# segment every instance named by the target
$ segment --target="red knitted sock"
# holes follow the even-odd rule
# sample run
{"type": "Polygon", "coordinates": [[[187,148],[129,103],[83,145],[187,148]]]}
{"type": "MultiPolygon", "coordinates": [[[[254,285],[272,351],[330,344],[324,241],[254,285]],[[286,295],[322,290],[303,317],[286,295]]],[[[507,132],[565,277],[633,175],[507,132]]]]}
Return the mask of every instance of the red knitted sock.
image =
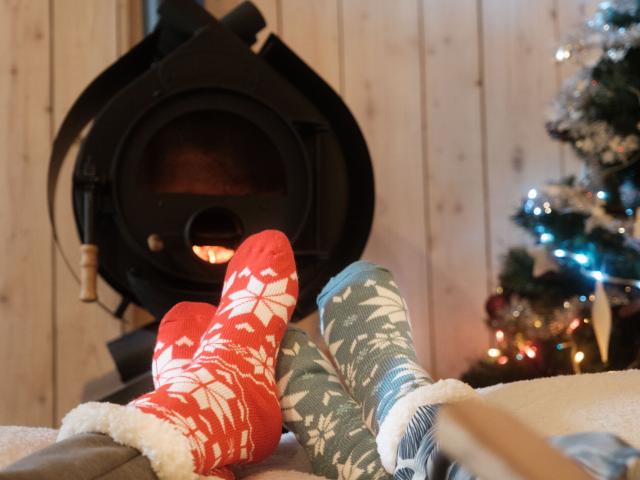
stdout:
{"type": "Polygon", "coordinates": [[[199,345],[202,336],[215,315],[217,308],[207,303],[199,302],[180,302],[173,307],[165,314],[159,326],[156,344],[154,351],[152,366],[153,383],[156,389],[161,385],[169,381],[184,370],[190,363],[199,345]]]}
{"type": "Polygon", "coordinates": [[[281,428],[281,414],[275,389],[274,366],[279,344],[295,305],[298,289],[293,253],[286,237],[278,231],[266,231],[250,237],[240,246],[229,265],[220,306],[205,333],[190,365],[156,390],[123,407],[107,404],[85,404],[72,411],[64,420],[60,438],[66,438],[75,433],[91,431],[107,433],[118,442],[137,448],[147,456],[159,478],[184,479],[213,473],[217,467],[243,462],[258,461],[270,454],[278,444],[281,428]]]}
{"type": "MultiPolygon", "coordinates": [[[[161,385],[167,383],[177,375],[183,372],[186,367],[191,364],[192,358],[200,345],[201,337],[211,322],[218,308],[205,302],[180,302],[170,309],[164,316],[160,323],[152,363],[152,373],[154,385],[156,389],[161,385]]],[[[207,477],[231,480],[235,478],[233,472],[227,468],[221,467],[213,470],[207,477]]]]}

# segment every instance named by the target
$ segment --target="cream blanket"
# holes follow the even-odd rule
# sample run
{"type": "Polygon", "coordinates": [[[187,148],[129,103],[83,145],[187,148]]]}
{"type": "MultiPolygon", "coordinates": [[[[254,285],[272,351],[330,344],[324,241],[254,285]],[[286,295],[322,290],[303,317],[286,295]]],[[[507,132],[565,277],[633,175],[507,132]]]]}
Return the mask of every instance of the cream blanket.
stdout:
{"type": "MultiPolygon", "coordinates": [[[[499,406],[515,415],[545,436],[586,431],[606,431],[617,434],[635,447],[640,448],[640,370],[555,377],[500,385],[478,390],[488,402],[499,406]]],[[[311,479],[320,477],[301,473],[310,471],[310,466],[304,451],[291,434],[284,435],[276,452],[262,463],[237,469],[238,478],[269,480],[311,479]]],[[[23,457],[54,442],[57,431],[50,429],[22,427],[0,427],[0,468],[10,464],[23,457]]]]}

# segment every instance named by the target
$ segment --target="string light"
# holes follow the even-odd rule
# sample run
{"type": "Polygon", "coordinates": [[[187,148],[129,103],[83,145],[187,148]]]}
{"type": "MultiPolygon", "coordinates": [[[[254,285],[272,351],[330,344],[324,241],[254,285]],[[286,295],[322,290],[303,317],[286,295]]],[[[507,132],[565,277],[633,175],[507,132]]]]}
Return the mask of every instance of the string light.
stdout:
{"type": "Polygon", "coordinates": [[[585,356],[584,352],[580,351],[579,351],[575,353],[574,357],[574,361],[579,364],[580,363],[584,360],[585,356]]]}
{"type": "MultiPolygon", "coordinates": [[[[616,277],[597,270],[593,270],[581,269],[581,272],[586,276],[590,276],[596,280],[613,284],[618,285],[624,286],[624,290],[628,293],[631,291],[631,287],[638,289],[640,289],[640,280],[632,280],[632,279],[616,277]]],[[[588,297],[580,296],[580,301],[586,301],[588,297]]],[[[595,297],[589,295],[589,300],[593,301],[595,297]]]]}
{"type": "Polygon", "coordinates": [[[496,358],[500,356],[502,352],[499,349],[495,348],[490,348],[487,353],[488,353],[488,356],[492,358],[496,358]]]}
{"type": "Polygon", "coordinates": [[[582,265],[585,265],[589,263],[589,259],[586,255],[579,253],[573,255],[573,259],[577,262],[582,265]]]}
{"type": "Polygon", "coordinates": [[[571,51],[565,47],[559,47],[556,52],[555,57],[558,62],[562,62],[568,60],[571,56],[571,51]]]}
{"type": "Polygon", "coordinates": [[[542,211],[543,210],[539,207],[535,207],[533,210],[533,214],[537,216],[541,215],[542,211]]]}
{"type": "Polygon", "coordinates": [[[581,323],[580,319],[576,319],[578,318],[572,320],[572,321],[567,328],[568,333],[572,333],[579,327],[581,323]]]}
{"type": "Polygon", "coordinates": [[[602,191],[598,191],[596,195],[597,198],[603,200],[607,198],[607,196],[606,192],[602,191]]]}
{"type": "Polygon", "coordinates": [[[536,351],[535,347],[528,346],[526,347],[525,348],[525,353],[527,356],[528,357],[532,359],[536,357],[536,351]]]}
{"type": "Polygon", "coordinates": [[[554,236],[552,234],[548,233],[544,233],[540,235],[540,242],[543,243],[549,243],[553,241],[554,240],[554,236]]]}
{"type": "Polygon", "coordinates": [[[508,364],[509,359],[507,356],[503,355],[499,357],[497,361],[499,365],[505,365],[507,362],[508,364]]]}
{"type": "Polygon", "coordinates": [[[528,196],[528,198],[533,200],[534,199],[537,197],[538,193],[536,189],[530,189],[527,196],[528,196]]]}
{"type": "Polygon", "coordinates": [[[498,342],[500,342],[504,341],[505,335],[503,331],[502,330],[498,330],[495,332],[495,336],[498,342]]]}
{"type": "Polygon", "coordinates": [[[590,263],[590,259],[586,254],[582,253],[570,253],[565,250],[561,249],[557,249],[553,251],[553,255],[558,258],[571,258],[580,265],[585,266],[590,263]]]}

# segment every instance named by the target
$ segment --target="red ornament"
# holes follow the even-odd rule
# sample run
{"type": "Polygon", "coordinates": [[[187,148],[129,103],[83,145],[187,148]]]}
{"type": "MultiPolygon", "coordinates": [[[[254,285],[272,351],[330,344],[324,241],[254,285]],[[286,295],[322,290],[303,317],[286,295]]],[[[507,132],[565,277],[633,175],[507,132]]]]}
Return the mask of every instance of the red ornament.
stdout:
{"type": "Polygon", "coordinates": [[[503,294],[495,294],[490,296],[487,300],[485,304],[485,309],[487,314],[490,318],[495,319],[502,316],[502,313],[507,305],[508,304],[507,299],[503,294]]]}

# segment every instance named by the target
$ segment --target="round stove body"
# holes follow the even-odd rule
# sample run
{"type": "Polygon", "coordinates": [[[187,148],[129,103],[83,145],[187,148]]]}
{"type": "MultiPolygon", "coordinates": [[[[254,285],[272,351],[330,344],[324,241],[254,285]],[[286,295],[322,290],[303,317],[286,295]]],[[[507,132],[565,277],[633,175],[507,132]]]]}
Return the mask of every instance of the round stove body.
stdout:
{"type": "Polygon", "coordinates": [[[271,36],[258,55],[229,30],[213,20],[200,28],[116,93],[98,113],[78,155],[74,175],[73,204],[79,232],[83,235],[89,223],[99,250],[99,272],[121,295],[160,316],[179,300],[218,302],[229,257],[245,237],[265,229],[279,229],[287,235],[294,248],[301,292],[296,313],[299,318],[315,310],[315,297],[324,284],[346,265],[359,258],[369,234],[373,216],[374,191],[371,162],[364,139],[351,113],[334,91],[275,36],[271,36]],[[91,199],[91,210],[86,209],[88,194],[91,199]]]}

